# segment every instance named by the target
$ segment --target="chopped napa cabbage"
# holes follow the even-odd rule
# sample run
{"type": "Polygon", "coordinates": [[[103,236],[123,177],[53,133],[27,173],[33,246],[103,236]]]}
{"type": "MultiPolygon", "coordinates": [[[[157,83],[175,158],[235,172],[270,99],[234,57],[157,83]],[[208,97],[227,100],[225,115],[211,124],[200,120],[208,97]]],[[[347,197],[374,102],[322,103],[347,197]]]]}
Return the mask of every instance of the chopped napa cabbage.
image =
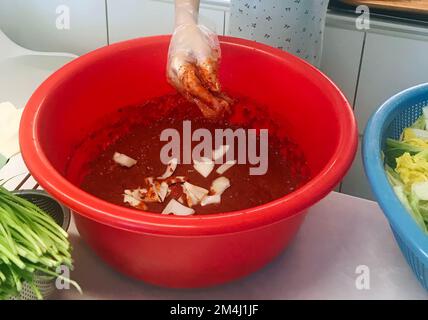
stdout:
{"type": "Polygon", "coordinates": [[[428,131],[420,129],[412,128],[405,128],[403,132],[402,138],[402,142],[415,146],[424,148],[428,148],[428,131]]]}
{"type": "Polygon", "coordinates": [[[385,146],[384,157],[385,163],[389,165],[390,167],[395,168],[396,166],[396,159],[402,155],[406,152],[412,155],[416,154],[426,149],[423,147],[410,144],[400,141],[388,138],[387,137],[385,146]]]}
{"type": "Polygon", "coordinates": [[[428,109],[427,111],[427,116],[425,116],[425,113],[416,120],[411,126],[411,128],[420,129],[422,130],[427,129],[426,123],[426,119],[428,119],[428,109]]]}
{"type": "MultiPolygon", "coordinates": [[[[424,107],[422,110],[423,110],[423,116],[422,114],[421,118],[424,118],[425,124],[425,129],[426,129],[428,129],[428,107],[424,107]]],[[[421,121],[419,124],[416,125],[420,125],[419,126],[420,129],[424,129],[420,127],[422,125],[421,121]]],[[[414,123],[416,124],[416,122],[414,123]]]]}
{"type": "Polygon", "coordinates": [[[403,186],[394,186],[393,189],[395,193],[404,206],[408,211],[412,211],[412,209],[409,201],[407,198],[406,194],[405,194],[403,186]]]}
{"type": "Polygon", "coordinates": [[[422,114],[421,119],[422,117],[426,119],[428,119],[428,107],[424,107],[423,109],[422,107],[423,115],[422,114]]]}
{"type": "Polygon", "coordinates": [[[409,199],[409,203],[410,205],[412,210],[409,211],[413,218],[422,229],[426,232],[428,231],[427,228],[424,217],[428,217],[428,202],[426,201],[421,201],[414,193],[410,193],[409,199]]]}
{"type": "Polygon", "coordinates": [[[389,165],[385,164],[385,170],[387,177],[389,181],[392,185],[394,187],[398,186],[403,187],[405,187],[404,186],[398,173],[393,170],[389,165]]]}
{"type": "Polygon", "coordinates": [[[415,146],[424,148],[428,148],[428,133],[426,124],[428,120],[428,108],[422,116],[415,121],[411,127],[404,129],[402,134],[401,141],[408,144],[415,146]]]}
{"type": "Polygon", "coordinates": [[[404,184],[406,191],[410,191],[413,183],[420,182],[428,181],[428,150],[416,154],[412,156],[407,151],[401,156],[396,159],[396,166],[395,170],[399,175],[401,180],[404,184]]]}
{"type": "Polygon", "coordinates": [[[412,126],[404,129],[399,140],[387,138],[384,152],[382,155],[385,165],[385,173],[394,190],[398,198],[419,226],[428,234],[428,124],[428,107],[424,107],[422,116],[418,118],[412,126]]]}
{"type": "Polygon", "coordinates": [[[421,218],[418,222],[420,225],[422,221],[424,221],[426,226],[425,231],[428,231],[428,201],[419,201],[418,206],[419,211],[421,218]]]}
{"type": "Polygon", "coordinates": [[[412,193],[416,196],[421,200],[428,201],[428,181],[424,181],[422,182],[416,182],[412,184],[411,189],[412,193]]]}
{"type": "Polygon", "coordinates": [[[424,140],[419,138],[412,138],[414,139],[402,140],[406,143],[413,146],[424,148],[428,148],[428,140],[424,140]]]}
{"type": "Polygon", "coordinates": [[[424,217],[423,218],[422,212],[424,212],[426,218],[428,215],[428,201],[421,201],[418,197],[410,193],[409,200],[403,187],[404,186],[394,186],[393,189],[397,197],[419,226],[426,232],[428,231],[427,228],[424,217]]]}

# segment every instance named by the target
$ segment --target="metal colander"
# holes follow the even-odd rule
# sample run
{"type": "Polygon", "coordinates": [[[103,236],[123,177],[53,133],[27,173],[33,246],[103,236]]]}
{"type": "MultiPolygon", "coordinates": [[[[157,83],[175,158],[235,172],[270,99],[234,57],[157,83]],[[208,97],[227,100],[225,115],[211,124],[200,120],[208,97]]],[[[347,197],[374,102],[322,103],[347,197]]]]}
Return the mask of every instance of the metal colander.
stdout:
{"type": "MultiPolygon", "coordinates": [[[[69,226],[71,217],[70,210],[58,202],[44,191],[38,190],[21,190],[19,191],[14,191],[13,193],[33,203],[48,214],[67,232],[69,226]]],[[[44,299],[49,299],[55,291],[55,279],[51,276],[47,276],[41,273],[36,273],[34,283],[39,289],[44,299]]],[[[11,300],[35,300],[37,297],[28,283],[24,283],[21,291],[19,295],[11,298],[11,300]]]]}

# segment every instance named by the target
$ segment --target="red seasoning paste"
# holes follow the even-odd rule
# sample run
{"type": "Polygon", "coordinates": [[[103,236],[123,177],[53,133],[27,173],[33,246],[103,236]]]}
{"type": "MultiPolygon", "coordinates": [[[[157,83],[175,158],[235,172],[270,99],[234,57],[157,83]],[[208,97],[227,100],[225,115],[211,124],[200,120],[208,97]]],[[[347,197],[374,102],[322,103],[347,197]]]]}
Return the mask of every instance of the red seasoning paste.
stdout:
{"type": "MultiPolygon", "coordinates": [[[[309,180],[309,172],[305,158],[298,146],[286,138],[278,138],[275,134],[277,127],[259,115],[254,115],[254,110],[262,110],[245,100],[238,101],[234,106],[234,113],[226,119],[218,120],[207,120],[201,116],[197,107],[189,103],[178,95],[171,95],[152,100],[143,106],[123,108],[120,112],[131,122],[126,130],[116,135],[109,134],[112,138],[88,164],[88,169],[81,182],[81,188],[89,193],[114,204],[141,209],[151,212],[161,213],[173,198],[187,207],[191,206],[195,214],[220,213],[249,208],[270,202],[291,192],[309,180]],[[212,195],[210,189],[214,180],[219,177],[226,177],[230,185],[220,196],[221,202],[203,206],[199,203],[189,205],[188,198],[182,183],[168,184],[168,196],[160,201],[159,197],[143,202],[139,205],[124,202],[125,191],[140,190],[151,192],[150,187],[152,182],[165,173],[167,166],[160,161],[161,150],[167,142],[159,140],[162,130],[169,128],[178,130],[182,139],[183,120],[190,120],[192,132],[199,128],[208,129],[215,138],[215,129],[262,128],[269,128],[268,161],[267,172],[263,175],[250,175],[250,169],[255,164],[235,164],[222,174],[215,172],[221,164],[215,164],[214,168],[206,178],[191,164],[183,164],[181,158],[169,180],[177,177],[185,179],[190,185],[205,189],[212,195]],[[122,154],[134,160],[129,167],[121,165],[113,159],[115,155],[122,154]]],[[[200,142],[196,141],[192,143],[192,148],[200,142]]],[[[157,187],[164,180],[158,180],[157,187]]],[[[150,195],[145,194],[144,198],[148,199],[150,195]]],[[[237,145],[235,145],[235,156],[237,152],[237,145]]]]}

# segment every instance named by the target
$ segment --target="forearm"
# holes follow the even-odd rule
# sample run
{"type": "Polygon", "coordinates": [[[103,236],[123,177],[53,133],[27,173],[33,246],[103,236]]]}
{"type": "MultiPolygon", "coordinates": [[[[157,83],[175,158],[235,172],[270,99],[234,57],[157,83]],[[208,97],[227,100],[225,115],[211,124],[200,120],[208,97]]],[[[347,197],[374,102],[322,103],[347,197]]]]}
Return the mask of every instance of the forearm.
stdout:
{"type": "Polygon", "coordinates": [[[175,25],[178,26],[184,24],[186,24],[197,23],[198,17],[199,6],[200,0],[175,0],[175,25]]]}

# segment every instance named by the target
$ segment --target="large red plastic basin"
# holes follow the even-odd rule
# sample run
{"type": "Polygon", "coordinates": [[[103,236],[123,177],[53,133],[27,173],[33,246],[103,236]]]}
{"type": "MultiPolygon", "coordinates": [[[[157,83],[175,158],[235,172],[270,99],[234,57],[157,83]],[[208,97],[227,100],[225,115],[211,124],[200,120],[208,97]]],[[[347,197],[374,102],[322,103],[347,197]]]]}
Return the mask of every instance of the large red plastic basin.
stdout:
{"type": "Polygon", "coordinates": [[[351,108],[339,89],[319,71],[303,61],[282,51],[258,43],[227,37],[221,37],[222,54],[221,81],[225,89],[247,97],[265,106],[275,120],[287,129],[291,139],[298,143],[305,153],[313,176],[310,182],[291,194],[261,206],[236,212],[188,217],[177,217],[142,212],[111,204],[86,193],[65,178],[66,167],[74,146],[87,137],[99,123],[99,119],[121,107],[173,92],[165,78],[165,68],[169,39],[168,35],[127,41],[102,48],[72,61],[48,78],[35,92],[25,108],[20,127],[20,141],[24,160],[31,173],[43,188],[74,211],[76,224],[81,236],[95,252],[116,269],[130,276],[158,285],[173,287],[197,287],[219,284],[248,274],[260,268],[280,253],[295,235],[303,221],[307,209],[330,192],[346,173],[355,155],[357,143],[356,123],[351,108]]]}

